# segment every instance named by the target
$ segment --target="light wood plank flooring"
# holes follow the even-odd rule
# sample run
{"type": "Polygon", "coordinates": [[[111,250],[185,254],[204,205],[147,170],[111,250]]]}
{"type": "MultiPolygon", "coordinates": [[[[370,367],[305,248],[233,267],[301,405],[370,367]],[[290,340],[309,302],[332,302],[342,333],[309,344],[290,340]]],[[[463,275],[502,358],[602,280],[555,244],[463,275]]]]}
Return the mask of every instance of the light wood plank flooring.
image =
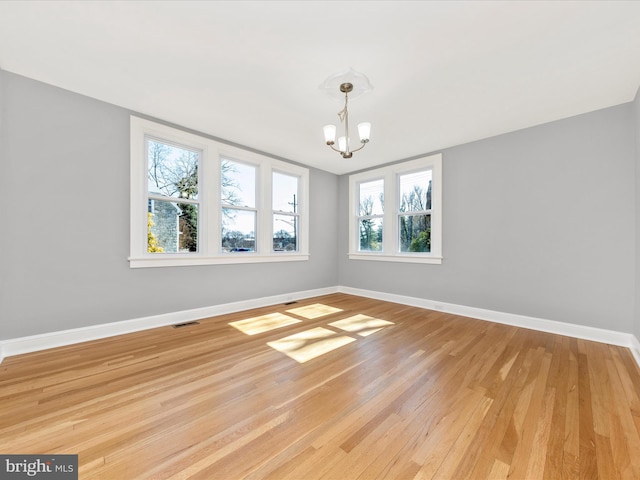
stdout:
{"type": "Polygon", "coordinates": [[[324,479],[640,479],[640,372],[628,349],[343,294],[336,294],[202,320],[200,324],[181,328],[166,327],[98,341],[8,358],[0,365],[0,453],[79,454],[80,479],[292,479],[301,480],[324,479]]]}

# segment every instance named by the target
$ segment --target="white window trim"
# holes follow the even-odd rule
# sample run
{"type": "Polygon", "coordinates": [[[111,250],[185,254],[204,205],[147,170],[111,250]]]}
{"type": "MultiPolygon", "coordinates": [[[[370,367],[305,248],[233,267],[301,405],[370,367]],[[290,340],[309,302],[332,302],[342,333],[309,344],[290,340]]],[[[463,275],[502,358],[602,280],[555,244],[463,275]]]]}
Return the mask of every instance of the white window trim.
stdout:
{"type": "Polygon", "coordinates": [[[130,116],[130,251],[129,262],[131,268],[276,262],[305,261],[309,259],[309,170],[304,168],[164,125],[137,117],[130,116]],[[199,252],[187,253],[147,253],[147,160],[145,152],[145,136],[150,136],[202,151],[201,164],[199,168],[199,184],[198,197],[200,201],[198,232],[199,252]],[[220,157],[255,165],[257,169],[257,179],[258,225],[257,252],[227,253],[220,252],[221,237],[220,220],[221,213],[220,186],[220,157]],[[298,204],[300,216],[298,252],[273,252],[272,247],[273,232],[272,221],[271,180],[273,170],[296,176],[300,179],[298,204]]]}
{"type": "Polygon", "coordinates": [[[436,154],[422,158],[350,175],[349,180],[349,249],[348,258],[354,260],[366,260],[434,264],[442,264],[442,154],[436,154]],[[431,195],[432,201],[431,224],[431,252],[399,252],[398,223],[398,175],[424,169],[432,169],[432,188],[431,195]],[[385,205],[383,219],[383,250],[379,252],[363,252],[358,250],[359,242],[358,216],[359,206],[359,183],[376,180],[384,178],[384,197],[385,205]]]}

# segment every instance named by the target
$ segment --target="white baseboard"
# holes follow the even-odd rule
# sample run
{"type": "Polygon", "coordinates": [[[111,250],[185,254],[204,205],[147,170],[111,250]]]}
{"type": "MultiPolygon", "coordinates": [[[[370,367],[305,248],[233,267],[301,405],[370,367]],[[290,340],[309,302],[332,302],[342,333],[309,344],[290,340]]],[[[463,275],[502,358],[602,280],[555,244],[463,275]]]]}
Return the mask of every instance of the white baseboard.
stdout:
{"type": "Polygon", "coordinates": [[[536,330],[615,345],[629,348],[640,368],[640,341],[632,334],[501,312],[375,291],[342,286],[336,286],[267,297],[151,316],[111,323],[54,332],[0,341],[0,364],[5,357],[32,352],[165,326],[281,303],[339,292],[433,310],[536,330]]]}
{"type": "Polygon", "coordinates": [[[636,362],[640,368],[640,341],[632,334],[538,318],[489,310],[406,296],[343,286],[338,286],[338,291],[344,293],[387,301],[479,319],[551,333],[629,348],[636,362]]]}
{"type": "Polygon", "coordinates": [[[0,364],[5,357],[27,353],[124,334],[206,318],[266,306],[338,292],[337,287],[330,287],[261,298],[175,312],[104,324],[41,334],[0,341],[0,364]]]}

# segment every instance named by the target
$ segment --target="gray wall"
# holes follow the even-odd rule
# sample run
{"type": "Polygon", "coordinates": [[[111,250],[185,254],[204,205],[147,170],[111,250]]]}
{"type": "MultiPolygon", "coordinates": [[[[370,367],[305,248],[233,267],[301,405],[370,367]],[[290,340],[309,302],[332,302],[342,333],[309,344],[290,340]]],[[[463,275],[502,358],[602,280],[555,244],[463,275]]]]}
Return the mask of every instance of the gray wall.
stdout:
{"type": "Polygon", "coordinates": [[[5,88],[4,75],[2,70],[0,70],[0,223],[0,328],[0,332],[4,330],[4,318],[2,315],[2,306],[7,303],[8,287],[10,279],[6,267],[5,256],[9,250],[10,222],[9,210],[10,211],[8,192],[9,178],[12,178],[11,165],[7,160],[6,150],[7,140],[5,133],[6,118],[5,97],[5,88]]]}
{"type": "Polygon", "coordinates": [[[304,262],[138,269],[129,269],[129,111],[121,108],[0,70],[1,158],[0,185],[4,201],[0,202],[0,217],[2,221],[0,252],[0,339],[5,339],[92,325],[311,289],[337,285],[337,227],[334,220],[337,207],[337,176],[317,170],[310,170],[310,213],[313,219],[310,230],[311,261],[304,262]]]}
{"type": "Polygon", "coordinates": [[[637,339],[640,339],[640,220],[637,218],[640,213],[640,87],[633,102],[633,122],[635,146],[635,204],[636,210],[635,215],[636,241],[635,261],[636,269],[635,296],[635,303],[634,332],[637,339]]]}
{"type": "Polygon", "coordinates": [[[340,251],[339,274],[342,285],[626,332],[633,332],[635,265],[635,191],[633,119],[631,103],[443,150],[443,265],[431,265],[347,260],[348,219],[347,215],[348,177],[340,177],[340,251]]]}
{"type": "Polygon", "coordinates": [[[640,208],[640,99],[635,102],[444,150],[443,155],[444,185],[443,265],[419,265],[347,260],[347,209],[348,177],[311,170],[311,258],[309,262],[140,269],[129,269],[129,111],[0,70],[0,216],[3,220],[0,238],[0,340],[336,285],[343,285],[622,331],[640,333],[640,227],[634,219],[640,208]]]}

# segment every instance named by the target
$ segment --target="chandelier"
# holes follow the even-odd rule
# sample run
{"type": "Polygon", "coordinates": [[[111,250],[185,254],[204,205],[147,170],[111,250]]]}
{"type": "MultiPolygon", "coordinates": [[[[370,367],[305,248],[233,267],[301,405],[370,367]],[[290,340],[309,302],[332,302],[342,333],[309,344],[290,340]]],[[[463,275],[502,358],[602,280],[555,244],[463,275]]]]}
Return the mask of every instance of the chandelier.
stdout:
{"type": "Polygon", "coordinates": [[[333,95],[337,89],[340,96],[344,94],[344,108],[338,112],[338,116],[344,127],[344,135],[337,138],[337,148],[335,147],[337,130],[336,125],[330,124],[323,127],[326,144],[333,150],[341,154],[343,158],[351,158],[354,152],[358,151],[365,147],[370,139],[371,124],[368,122],[359,123],[357,127],[361,145],[356,148],[351,148],[349,133],[348,102],[350,93],[352,98],[373,88],[366,76],[351,69],[331,76],[319,87],[333,95]]]}

